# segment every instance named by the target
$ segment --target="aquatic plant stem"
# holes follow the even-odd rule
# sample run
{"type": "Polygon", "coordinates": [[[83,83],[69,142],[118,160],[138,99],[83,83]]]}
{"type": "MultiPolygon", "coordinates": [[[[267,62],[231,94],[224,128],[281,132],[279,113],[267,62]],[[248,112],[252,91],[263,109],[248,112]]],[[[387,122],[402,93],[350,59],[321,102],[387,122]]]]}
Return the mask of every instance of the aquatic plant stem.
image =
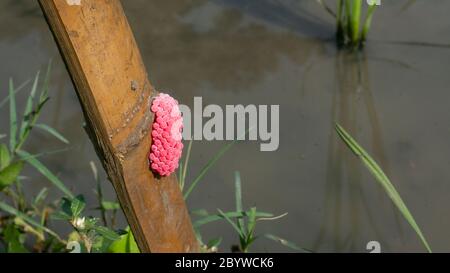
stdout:
{"type": "Polygon", "coordinates": [[[350,31],[351,37],[351,42],[353,46],[355,46],[359,44],[360,25],[361,15],[362,4],[362,0],[353,0],[352,7],[351,6],[352,10],[350,17],[349,15],[351,22],[351,33],[350,31]]]}
{"type": "Polygon", "coordinates": [[[370,5],[370,6],[367,13],[363,28],[361,34],[360,41],[361,39],[361,45],[366,41],[367,35],[370,28],[374,12],[375,11],[377,6],[374,4],[372,5],[370,5]]]}
{"type": "MultiPolygon", "coordinates": [[[[362,49],[371,25],[373,16],[377,6],[375,3],[369,5],[365,17],[363,14],[363,8],[365,1],[361,0],[337,0],[336,14],[333,13],[336,21],[336,44],[339,49],[345,49],[353,51],[362,49]]],[[[322,1],[318,1],[323,7],[327,10],[322,1]]]]}

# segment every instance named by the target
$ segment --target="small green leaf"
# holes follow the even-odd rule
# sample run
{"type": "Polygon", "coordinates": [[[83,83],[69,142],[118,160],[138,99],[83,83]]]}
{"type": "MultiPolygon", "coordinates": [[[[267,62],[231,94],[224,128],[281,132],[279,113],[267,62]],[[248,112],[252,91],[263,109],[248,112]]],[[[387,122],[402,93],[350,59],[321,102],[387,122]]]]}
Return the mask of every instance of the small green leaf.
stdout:
{"type": "Polygon", "coordinates": [[[94,239],[91,250],[91,253],[105,253],[109,247],[112,242],[112,241],[109,240],[102,236],[96,236],[94,239]]]}
{"type": "Polygon", "coordinates": [[[103,201],[101,202],[103,209],[108,210],[116,210],[120,209],[120,204],[117,202],[107,201],[103,201]]]}
{"type": "Polygon", "coordinates": [[[24,238],[15,224],[9,224],[4,231],[4,238],[7,244],[7,252],[10,253],[27,253],[29,252],[25,247],[23,244],[24,242],[24,238]]]}
{"type": "Polygon", "coordinates": [[[51,219],[55,220],[59,220],[70,221],[72,219],[71,215],[68,214],[62,211],[57,211],[51,214],[51,219]]]}
{"type": "Polygon", "coordinates": [[[86,229],[95,229],[96,227],[96,225],[98,221],[98,219],[94,217],[88,217],[85,221],[86,225],[86,229]]]}
{"type": "Polygon", "coordinates": [[[218,247],[222,241],[222,237],[218,237],[218,238],[213,239],[209,241],[208,240],[207,247],[208,249],[215,248],[213,247],[218,247]]]}
{"type": "Polygon", "coordinates": [[[72,208],[71,210],[72,204],[72,200],[64,197],[61,201],[61,210],[63,214],[69,215],[69,218],[72,218],[72,208]]]}
{"type": "Polygon", "coordinates": [[[77,218],[81,213],[85,207],[86,205],[83,195],[77,195],[76,197],[71,200],[70,211],[71,209],[72,216],[73,218],[77,218]]]}
{"type": "Polygon", "coordinates": [[[102,226],[95,226],[93,229],[98,233],[105,238],[109,240],[114,241],[118,240],[120,237],[116,232],[106,227],[102,226]]]}
{"type": "Polygon", "coordinates": [[[10,156],[9,151],[6,145],[5,144],[1,144],[0,147],[0,170],[2,170],[7,166],[10,164],[10,156]]]}
{"type": "Polygon", "coordinates": [[[12,184],[17,178],[23,168],[23,163],[24,162],[20,161],[9,165],[1,171],[0,172],[0,190],[2,190],[12,184]]]}
{"type": "Polygon", "coordinates": [[[121,235],[119,239],[113,242],[109,247],[108,252],[111,253],[140,253],[139,249],[132,233],[129,227],[126,228],[127,233],[123,235],[121,235]]]}
{"type": "Polygon", "coordinates": [[[256,224],[256,207],[252,207],[249,212],[248,221],[248,227],[247,229],[248,237],[251,237],[254,231],[256,224]]]}

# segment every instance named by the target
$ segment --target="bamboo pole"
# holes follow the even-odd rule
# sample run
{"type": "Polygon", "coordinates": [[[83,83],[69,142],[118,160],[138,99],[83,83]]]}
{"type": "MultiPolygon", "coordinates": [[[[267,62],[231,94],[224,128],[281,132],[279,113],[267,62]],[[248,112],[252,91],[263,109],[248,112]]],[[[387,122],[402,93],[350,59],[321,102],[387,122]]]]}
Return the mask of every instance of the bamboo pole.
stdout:
{"type": "Polygon", "coordinates": [[[186,207],[175,176],[156,178],[149,169],[147,157],[151,143],[150,133],[153,116],[149,109],[151,98],[155,91],[150,83],[137,45],[119,0],[38,0],[60,50],[77,92],[87,123],[87,130],[105,169],[117,193],[120,203],[142,252],[198,252],[199,248],[186,207]]]}

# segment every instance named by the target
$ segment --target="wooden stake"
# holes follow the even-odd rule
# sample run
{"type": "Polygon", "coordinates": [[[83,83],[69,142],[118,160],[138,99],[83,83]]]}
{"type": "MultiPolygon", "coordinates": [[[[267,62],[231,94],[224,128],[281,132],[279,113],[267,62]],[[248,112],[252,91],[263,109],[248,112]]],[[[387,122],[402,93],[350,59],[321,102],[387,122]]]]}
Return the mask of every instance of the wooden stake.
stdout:
{"type": "Polygon", "coordinates": [[[116,190],[120,203],[142,252],[198,252],[199,248],[184,201],[175,176],[164,178],[156,178],[149,169],[147,156],[151,145],[150,130],[153,117],[150,111],[151,96],[156,93],[149,81],[140,53],[119,0],[39,0],[42,10],[46,17],[75,86],[86,118],[88,132],[106,171],[116,190]]]}

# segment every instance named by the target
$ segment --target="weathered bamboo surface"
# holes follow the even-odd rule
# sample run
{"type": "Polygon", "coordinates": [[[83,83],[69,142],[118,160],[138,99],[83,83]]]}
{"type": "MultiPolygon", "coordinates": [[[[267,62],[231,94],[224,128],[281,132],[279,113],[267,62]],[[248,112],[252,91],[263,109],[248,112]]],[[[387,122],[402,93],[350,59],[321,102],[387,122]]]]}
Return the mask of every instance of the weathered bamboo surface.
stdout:
{"type": "Polygon", "coordinates": [[[156,178],[149,169],[147,157],[151,143],[150,128],[153,117],[149,109],[151,97],[155,92],[149,80],[137,45],[119,0],[38,0],[49,24],[72,79],[85,115],[89,134],[98,154],[117,193],[119,200],[142,252],[197,252],[199,248],[186,207],[175,176],[164,178],[156,178]]]}

